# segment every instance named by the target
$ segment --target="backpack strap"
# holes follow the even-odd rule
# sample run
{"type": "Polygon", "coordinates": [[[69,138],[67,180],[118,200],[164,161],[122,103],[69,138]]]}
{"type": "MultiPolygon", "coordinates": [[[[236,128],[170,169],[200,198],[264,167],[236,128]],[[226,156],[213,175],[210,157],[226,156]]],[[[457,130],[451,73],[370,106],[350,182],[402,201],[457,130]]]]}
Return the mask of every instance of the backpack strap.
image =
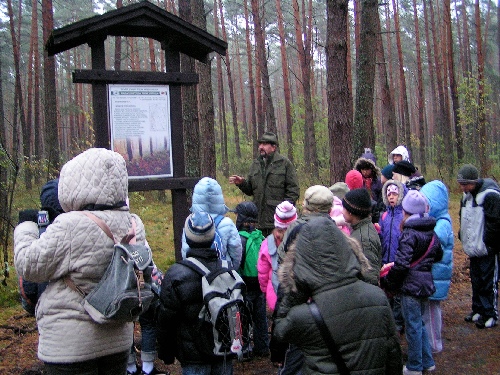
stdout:
{"type": "Polygon", "coordinates": [[[121,243],[128,244],[136,244],[136,222],[133,216],[131,218],[132,225],[127,234],[123,237],[121,241],[118,241],[112,233],[108,225],[101,219],[95,215],[88,211],[82,211],[82,215],[83,214],[88,217],[96,223],[105,233],[105,234],[115,242],[115,244],[121,243]]]}
{"type": "MultiPolygon", "coordinates": [[[[81,213],[89,218],[97,224],[109,238],[113,240],[115,244],[119,244],[108,225],[101,219],[95,215],[88,211],[81,211],[81,213]]],[[[84,298],[89,294],[78,286],[68,274],[63,279],[67,286],[78,293],[84,298]]],[[[135,233],[136,223],[134,218],[132,216],[132,226],[126,236],[122,239],[122,243],[129,244],[135,244],[135,233]]],[[[121,249],[125,251],[128,255],[132,257],[129,251],[125,247],[121,246],[121,249]]]]}
{"type": "Polygon", "coordinates": [[[198,273],[203,276],[207,275],[211,272],[210,271],[204,264],[197,259],[193,257],[189,257],[184,260],[180,262],[182,264],[192,269],[198,273]]]}
{"type": "Polygon", "coordinates": [[[217,259],[218,266],[217,269],[213,271],[211,271],[201,262],[197,259],[193,257],[189,257],[179,263],[184,265],[193,270],[202,276],[205,276],[208,282],[211,283],[218,275],[222,273],[227,272],[234,278],[233,272],[237,272],[232,270],[229,266],[229,262],[226,260],[217,259]]]}
{"type": "Polygon", "coordinates": [[[217,228],[220,223],[225,217],[224,215],[218,215],[213,219],[214,221],[214,223],[216,230],[217,228]]]}
{"type": "Polygon", "coordinates": [[[118,242],[112,233],[108,225],[101,219],[95,215],[88,211],[82,211],[81,213],[89,218],[95,222],[103,231],[107,236],[113,240],[115,244],[118,243],[118,242]]]}
{"type": "Polygon", "coordinates": [[[332,337],[317,305],[312,298],[307,303],[311,313],[320,332],[323,339],[327,345],[331,356],[333,360],[336,365],[338,370],[341,375],[350,375],[350,372],[337,346],[332,337]]]}
{"type": "Polygon", "coordinates": [[[427,256],[431,249],[435,241],[436,236],[437,235],[433,234],[431,241],[425,253],[419,258],[410,264],[410,268],[412,268],[416,266],[418,264],[427,256]]]}

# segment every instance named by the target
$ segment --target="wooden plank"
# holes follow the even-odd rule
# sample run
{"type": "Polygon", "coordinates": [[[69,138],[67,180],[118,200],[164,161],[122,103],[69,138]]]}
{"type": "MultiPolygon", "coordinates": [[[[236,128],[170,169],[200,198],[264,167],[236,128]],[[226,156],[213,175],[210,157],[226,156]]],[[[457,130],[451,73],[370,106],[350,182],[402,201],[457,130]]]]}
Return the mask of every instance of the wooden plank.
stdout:
{"type": "Polygon", "coordinates": [[[197,73],[167,72],[130,71],[117,71],[101,69],[94,69],[90,70],[75,70],[73,73],[73,83],[96,83],[133,84],[167,84],[171,85],[175,84],[186,85],[193,85],[199,83],[199,77],[197,73]]]}
{"type": "Polygon", "coordinates": [[[172,190],[193,189],[196,184],[200,179],[200,177],[171,177],[173,178],[143,179],[129,179],[129,184],[128,184],[130,192],[139,191],[162,190],[172,190]]]}

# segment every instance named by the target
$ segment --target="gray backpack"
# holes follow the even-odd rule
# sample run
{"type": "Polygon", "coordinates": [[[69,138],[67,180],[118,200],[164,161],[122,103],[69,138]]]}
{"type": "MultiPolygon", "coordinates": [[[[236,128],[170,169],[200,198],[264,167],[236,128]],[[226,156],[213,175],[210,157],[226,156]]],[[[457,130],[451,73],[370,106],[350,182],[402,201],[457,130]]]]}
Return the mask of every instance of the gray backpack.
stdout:
{"type": "Polygon", "coordinates": [[[202,276],[202,288],[204,305],[199,314],[200,320],[210,323],[212,327],[214,344],[212,353],[217,356],[224,356],[234,354],[241,358],[245,352],[250,350],[250,336],[252,324],[250,311],[244,298],[246,290],[246,285],[238,273],[229,267],[228,260],[218,260],[220,267],[211,272],[205,265],[195,258],[189,257],[181,263],[194,270],[202,276]]]}
{"type": "Polygon", "coordinates": [[[82,304],[93,320],[99,324],[114,322],[131,322],[137,319],[139,315],[148,309],[154,297],[154,293],[151,288],[152,280],[151,276],[153,268],[151,249],[147,246],[135,243],[135,220],[132,220],[132,228],[128,235],[120,242],[116,240],[110,229],[103,220],[88,212],[82,213],[94,221],[115,243],[111,261],[101,279],[94,289],[88,293],[79,288],[70,277],[66,277],[65,281],[70,288],[80,293],[83,297],[82,304]]]}

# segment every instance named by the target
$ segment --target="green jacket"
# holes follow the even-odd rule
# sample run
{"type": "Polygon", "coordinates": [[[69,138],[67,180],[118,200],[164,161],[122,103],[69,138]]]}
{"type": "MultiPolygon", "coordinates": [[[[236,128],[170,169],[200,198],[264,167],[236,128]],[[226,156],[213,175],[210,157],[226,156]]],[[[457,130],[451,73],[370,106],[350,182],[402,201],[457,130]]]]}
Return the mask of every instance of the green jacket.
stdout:
{"type": "Polygon", "coordinates": [[[330,333],[347,365],[352,373],[370,375],[400,375],[402,371],[402,362],[401,349],[391,309],[384,292],[379,288],[359,280],[361,267],[351,249],[346,237],[329,218],[317,216],[308,221],[301,229],[293,248],[287,254],[283,267],[291,267],[287,273],[280,270],[280,288],[283,288],[284,295],[277,307],[277,315],[273,336],[278,340],[297,345],[304,355],[305,361],[302,369],[304,374],[339,374],[334,363],[311,314],[306,302],[311,296],[317,304],[330,333]]]}
{"type": "Polygon", "coordinates": [[[276,206],[285,200],[295,204],[300,195],[300,191],[295,168],[288,158],[276,152],[266,161],[260,156],[251,163],[249,174],[245,181],[237,186],[246,195],[253,196],[253,200],[258,208],[258,228],[274,228],[274,215],[276,206]]]}
{"type": "Polygon", "coordinates": [[[379,236],[374,226],[371,221],[371,216],[363,219],[352,227],[351,237],[359,241],[361,245],[364,254],[368,259],[373,270],[371,270],[365,279],[365,281],[374,285],[378,286],[379,277],[381,265],[381,255],[382,249],[379,236]]]}

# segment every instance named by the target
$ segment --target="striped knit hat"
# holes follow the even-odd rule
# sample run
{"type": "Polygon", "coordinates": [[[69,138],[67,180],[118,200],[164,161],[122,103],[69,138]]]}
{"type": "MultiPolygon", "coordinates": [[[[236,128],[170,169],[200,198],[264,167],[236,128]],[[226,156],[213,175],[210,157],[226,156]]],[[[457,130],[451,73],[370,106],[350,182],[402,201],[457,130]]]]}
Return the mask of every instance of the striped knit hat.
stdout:
{"type": "Polygon", "coordinates": [[[293,222],[297,219],[297,214],[296,209],[293,204],[287,201],[284,201],[277,206],[275,211],[274,218],[274,223],[276,228],[281,228],[285,229],[293,222]]]}
{"type": "Polygon", "coordinates": [[[200,212],[195,212],[188,216],[185,222],[184,230],[186,242],[190,248],[210,248],[210,247],[214,240],[215,232],[215,228],[213,218],[207,213],[202,211],[200,212]]]}

